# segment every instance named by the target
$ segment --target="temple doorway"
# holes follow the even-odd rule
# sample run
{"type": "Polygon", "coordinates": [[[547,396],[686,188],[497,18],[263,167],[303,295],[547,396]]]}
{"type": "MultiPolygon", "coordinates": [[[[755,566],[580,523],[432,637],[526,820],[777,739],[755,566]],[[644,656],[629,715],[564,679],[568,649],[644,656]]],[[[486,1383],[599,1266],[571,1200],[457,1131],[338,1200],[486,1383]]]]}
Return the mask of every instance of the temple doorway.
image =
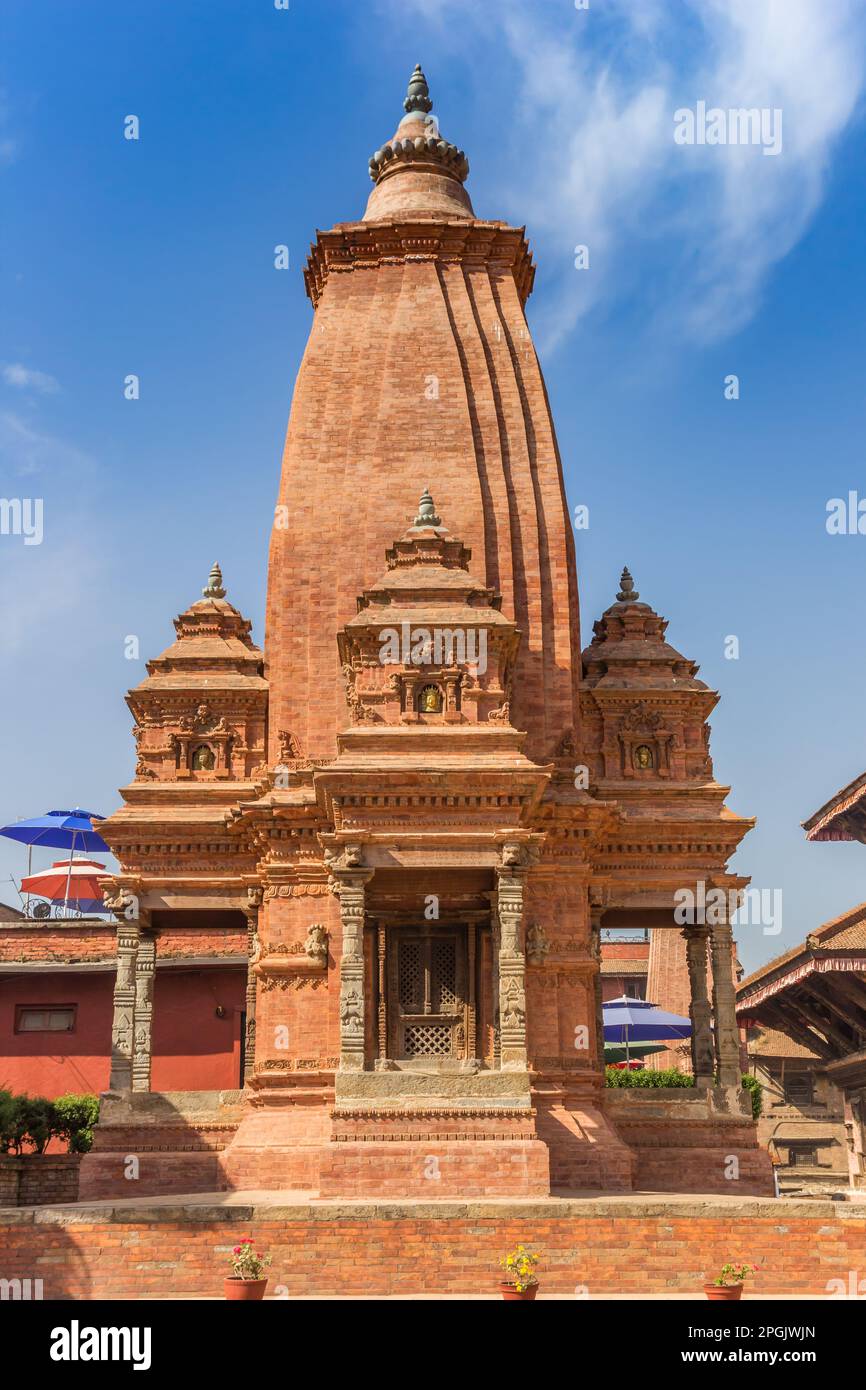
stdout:
{"type": "Polygon", "coordinates": [[[443,1070],[476,1056],[478,1026],[477,931],[475,924],[432,923],[420,925],[379,925],[380,943],[379,1056],[401,1067],[443,1070]]]}

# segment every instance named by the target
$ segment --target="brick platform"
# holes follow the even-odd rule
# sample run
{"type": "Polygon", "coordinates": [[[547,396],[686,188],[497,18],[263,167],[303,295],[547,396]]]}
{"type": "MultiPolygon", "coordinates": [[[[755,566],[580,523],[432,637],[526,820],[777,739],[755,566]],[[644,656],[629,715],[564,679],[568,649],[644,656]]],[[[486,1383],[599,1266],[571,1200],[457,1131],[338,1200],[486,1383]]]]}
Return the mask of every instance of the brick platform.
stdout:
{"type": "Polygon", "coordinates": [[[739,1092],[727,1096],[723,1091],[608,1089],[599,1096],[541,1093],[532,1107],[500,1109],[415,1109],[378,1107],[374,1113],[347,1104],[336,1109],[329,1088],[304,1081],[292,1091],[264,1092],[266,1103],[244,1107],[240,1092],[104,1095],[92,1151],[83,1158],[79,1194],[82,1201],[126,1199],[129,1192],[128,1159],[133,1154],[139,1163],[134,1191],[141,1196],[259,1190],[303,1191],[327,1199],[417,1198],[427,1191],[428,1170],[435,1159],[439,1198],[536,1197],[566,1191],[606,1193],[642,1191],[769,1197],[773,1192],[772,1164],[739,1092]]]}
{"type": "Polygon", "coordinates": [[[848,1282],[850,1270],[862,1270],[866,1253],[866,1205],[725,1198],[625,1196],[514,1201],[355,1203],[287,1199],[286,1194],[251,1194],[172,1201],[168,1199],[0,1211],[3,1278],[42,1278],[45,1299],[134,1299],[179,1296],[220,1297],[227,1253],[240,1235],[250,1234],[272,1257],[270,1293],[280,1295],[475,1295],[495,1292],[500,1253],[520,1240],[540,1251],[543,1291],[568,1296],[686,1294],[694,1292],[728,1260],[745,1260],[760,1266],[751,1288],[757,1295],[792,1294],[822,1297],[831,1278],[848,1282]]]}

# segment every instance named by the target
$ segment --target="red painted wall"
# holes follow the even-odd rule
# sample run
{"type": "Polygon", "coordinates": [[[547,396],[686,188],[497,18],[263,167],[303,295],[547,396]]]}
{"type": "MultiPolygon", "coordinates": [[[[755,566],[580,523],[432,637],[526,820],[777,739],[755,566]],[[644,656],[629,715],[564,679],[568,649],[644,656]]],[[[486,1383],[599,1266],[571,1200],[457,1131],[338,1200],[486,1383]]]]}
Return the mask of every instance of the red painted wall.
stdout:
{"type": "Polygon", "coordinates": [[[156,1091],[233,1089],[240,1087],[241,1017],[245,1001],[245,972],[239,969],[209,969],[157,970],[154,991],[152,1089],[156,1091]],[[216,1017],[218,1005],[224,1010],[224,1018],[216,1017]]]}
{"type": "Polygon", "coordinates": [[[101,974],[43,974],[0,978],[0,1088],[54,1098],[66,1092],[97,1093],[108,1086],[114,972],[101,974]],[[33,1006],[77,1004],[76,1027],[73,1033],[14,1033],[15,1011],[19,1003],[33,1006]]]}
{"type": "MultiPolygon", "coordinates": [[[[66,1092],[98,1093],[108,1088],[114,974],[65,973],[0,978],[0,1088],[53,1098],[66,1092]],[[19,1005],[77,1004],[76,1027],[73,1033],[14,1033],[15,1011],[19,1005]]],[[[229,1090],[240,1086],[241,1020],[245,997],[245,975],[240,969],[157,970],[154,993],[152,1089],[157,1090],[229,1090]],[[216,1017],[217,1005],[224,1009],[224,1018],[216,1017]]]]}

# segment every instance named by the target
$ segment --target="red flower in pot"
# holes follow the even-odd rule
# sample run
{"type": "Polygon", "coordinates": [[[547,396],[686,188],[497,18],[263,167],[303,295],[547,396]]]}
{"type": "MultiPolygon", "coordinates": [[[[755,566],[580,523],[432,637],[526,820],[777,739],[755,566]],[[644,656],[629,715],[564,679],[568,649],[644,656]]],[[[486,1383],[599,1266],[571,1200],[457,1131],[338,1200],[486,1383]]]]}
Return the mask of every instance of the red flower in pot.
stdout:
{"type": "Polygon", "coordinates": [[[756,1270],[756,1266],[749,1264],[738,1264],[726,1263],[722,1268],[719,1275],[714,1281],[704,1284],[704,1290],[707,1298],[714,1301],[732,1301],[741,1299],[745,1279],[756,1270]]]}
{"type": "Polygon", "coordinates": [[[224,1279],[224,1297],[230,1301],[258,1301],[264,1299],[268,1280],[263,1270],[271,1263],[270,1256],[262,1254],[255,1249],[255,1243],[251,1237],[242,1237],[238,1245],[233,1248],[230,1262],[233,1273],[224,1279]]]}

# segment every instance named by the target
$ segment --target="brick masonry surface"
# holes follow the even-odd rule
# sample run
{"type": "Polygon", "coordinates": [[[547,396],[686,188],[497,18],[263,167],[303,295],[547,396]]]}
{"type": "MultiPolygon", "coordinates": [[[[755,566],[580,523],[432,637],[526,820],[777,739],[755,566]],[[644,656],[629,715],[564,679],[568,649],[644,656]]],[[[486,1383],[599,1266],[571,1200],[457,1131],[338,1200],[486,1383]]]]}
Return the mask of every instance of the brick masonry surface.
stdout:
{"type": "Polygon", "coordinates": [[[33,1154],[21,1156],[0,1155],[0,1201],[5,1206],[35,1206],[40,1204],[74,1202],[78,1197],[81,1155],[77,1154],[33,1154]]]}
{"type": "Polygon", "coordinates": [[[301,1203],[291,1206],[202,1206],[60,1208],[0,1212],[1,1278],[43,1278],[45,1299],[135,1299],[171,1296],[221,1296],[228,1253],[240,1235],[249,1234],[272,1258],[269,1294],[472,1294],[496,1292],[499,1255],[519,1241],[529,1245],[541,1255],[540,1275],[543,1291],[568,1295],[693,1293],[728,1260],[753,1262],[760,1267],[750,1287],[758,1295],[789,1294],[828,1296],[827,1282],[866,1269],[866,1206],[841,1209],[834,1203],[751,1201],[711,1202],[631,1199],[411,1204],[301,1203]]]}

